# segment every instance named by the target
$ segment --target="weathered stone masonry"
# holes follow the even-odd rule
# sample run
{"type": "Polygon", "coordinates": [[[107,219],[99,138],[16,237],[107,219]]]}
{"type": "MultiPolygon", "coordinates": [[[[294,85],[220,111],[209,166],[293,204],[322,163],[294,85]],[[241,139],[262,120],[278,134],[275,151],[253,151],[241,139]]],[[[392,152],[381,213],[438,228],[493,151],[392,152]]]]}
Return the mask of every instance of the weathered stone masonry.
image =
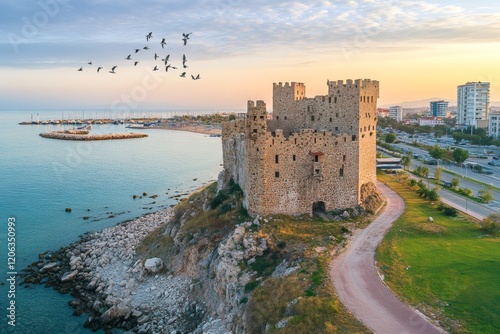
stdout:
{"type": "Polygon", "coordinates": [[[376,105],[379,94],[379,83],[368,79],[367,80],[328,81],[328,95],[305,98],[305,85],[301,83],[273,84],[273,116],[269,120],[264,101],[248,101],[247,114],[241,114],[238,119],[223,123],[222,136],[224,169],[220,177],[220,186],[233,178],[241,187],[245,195],[244,205],[250,213],[263,215],[280,213],[291,214],[311,213],[314,207],[328,211],[341,208],[353,207],[360,203],[360,189],[363,184],[376,181],[376,126],[377,120],[376,105]]]}

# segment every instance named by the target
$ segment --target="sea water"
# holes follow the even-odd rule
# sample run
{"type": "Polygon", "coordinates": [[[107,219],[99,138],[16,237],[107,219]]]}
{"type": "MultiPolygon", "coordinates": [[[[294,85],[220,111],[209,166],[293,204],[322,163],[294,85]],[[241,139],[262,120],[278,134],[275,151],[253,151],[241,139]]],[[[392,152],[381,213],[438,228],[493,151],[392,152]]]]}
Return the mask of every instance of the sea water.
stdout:
{"type": "MultiPolygon", "coordinates": [[[[83,233],[102,229],[147,213],[169,207],[178,201],[174,196],[182,195],[216,179],[221,168],[222,154],[220,138],[187,132],[156,129],[128,129],[123,125],[93,125],[91,133],[146,132],[150,137],[135,139],[83,142],[47,139],[40,137],[38,133],[64,128],[60,125],[17,125],[22,121],[29,121],[33,111],[0,111],[0,333],[91,333],[83,327],[86,316],[72,316],[73,310],[68,304],[72,296],[60,294],[52,289],[41,286],[19,287],[20,277],[16,276],[14,297],[9,280],[10,272],[21,272],[23,268],[38,260],[38,254],[62,247],[78,240],[83,233]],[[8,236],[15,238],[15,263],[9,262],[8,236]],[[8,324],[11,305],[15,301],[15,327],[8,324]],[[66,208],[71,208],[71,212],[66,212],[66,208]]],[[[55,119],[60,112],[40,112],[40,119],[55,119]]]]}

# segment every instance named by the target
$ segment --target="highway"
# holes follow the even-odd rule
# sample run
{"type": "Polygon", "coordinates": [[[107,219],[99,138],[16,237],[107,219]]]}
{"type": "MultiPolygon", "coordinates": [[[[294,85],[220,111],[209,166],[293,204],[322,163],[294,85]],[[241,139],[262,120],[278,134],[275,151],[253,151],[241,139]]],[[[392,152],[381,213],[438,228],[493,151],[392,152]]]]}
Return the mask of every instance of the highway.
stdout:
{"type": "MultiPolygon", "coordinates": [[[[491,175],[476,173],[469,168],[456,166],[453,163],[448,165],[441,165],[444,169],[441,178],[442,181],[451,182],[451,179],[458,176],[447,172],[452,172],[458,174],[460,179],[459,187],[471,189],[474,196],[477,196],[478,191],[485,188],[485,186],[466,179],[465,177],[481,182],[485,184],[500,187],[500,167],[489,166],[493,172],[491,175]]],[[[443,202],[451,203],[455,203],[457,208],[480,219],[488,216],[493,213],[500,213],[500,191],[491,189],[494,200],[487,204],[480,204],[450,191],[446,187],[441,187],[439,193],[443,202]]],[[[434,177],[434,172],[438,166],[425,164],[423,161],[412,158],[411,170],[413,170],[420,166],[425,166],[429,168],[429,177],[434,177]]],[[[428,152],[419,148],[403,143],[398,143],[393,145],[408,150],[423,157],[428,156],[428,152]]],[[[490,159],[468,158],[466,162],[475,162],[485,166],[490,159]]],[[[433,188],[432,183],[429,183],[430,188],[433,188]]]]}

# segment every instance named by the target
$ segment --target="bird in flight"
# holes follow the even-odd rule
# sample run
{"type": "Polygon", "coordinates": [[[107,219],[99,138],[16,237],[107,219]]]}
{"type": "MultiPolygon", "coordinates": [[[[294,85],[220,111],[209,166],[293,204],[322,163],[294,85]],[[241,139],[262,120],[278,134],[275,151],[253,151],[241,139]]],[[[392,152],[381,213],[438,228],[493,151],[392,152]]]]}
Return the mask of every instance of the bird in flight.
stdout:
{"type": "Polygon", "coordinates": [[[164,61],[164,62],[166,66],[169,60],[170,54],[169,54],[163,59],[161,60],[164,61]]]}
{"type": "Polygon", "coordinates": [[[200,78],[200,74],[198,74],[195,78],[192,74],[191,76],[193,80],[199,80],[200,78]]]}
{"type": "Polygon", "coordinates": [[[135,49],[135,53],[138,53],[140,50],[141,49],[135,49]]]}
{"type": "Polygon", "coordinates": [[[117,66],[113,66],[111,70],[110,72],[109,70],[109,73],[116,74],[115,70],[117,66]]]}
{"type": "Polygon", "coordinates": [[[187,60],[185,54],[183,54],[183,68],[187,68],[188,66],[186,64],[187,60]]]}
{"type": "Polygon", "coordinates": [[[186,76],[186,72],[184,72],[178,76],[181,76],[179,77],[185,78],[186,76]]]}
{"type": "Polygon", "coordinates": [[[189,39],[189,35],[193,34],[191,33],[184,33],[182,34],[184,38],[189,39]]]}
{"type": "Polygon", "coordinates": [[[147,42],[148,40],[149,42],[149,39],[153,38],[152,33],[153,32],[148,32],[150,33],[146,35],[147,42]]]}
{"type": "Polygon", "coordinates": [[[164,47],[167,43],[165,42],[165,38],[162,38],[161,45],[163,49],[164,47]]]}
{"type": "Polygon", "coordinates": [[[124,59],[128,60],[131,60],[131,54],[130,54],[124,59]]]}
{"type": "Polygon", "coordinates": [[[97,69],[97,73],[99,73],[100,70],[104,68],[102,67],[98,67],[97,69]]]}
{"type": "Polygon", "coordinates": [[[83,71],[83,68],[81,67],[77,70],[79,71],[83,71]]]}
{"type": "Polygon", "coordinates": [[[177,69],[177,67],[175,67],[170,64],[168,64],[165,69],[167,73],[169,68],[173,69],[177,69]]]}
{"type": "Polygon", "coordinates": [[[154,58],[156,60],[160,57],[156,54],[158,53],[155,53],[154,58]]]}
{"type": "Polygon", "coordinates": [[[158,71],[158,69],[156,65],[153,70],[154,71],[158,71]]]}
{"type": "Polygon", "coordinates": [[[144,50],[148,50],[151,49],[147,46],[143,47],[144,50]]]}
{"type": "Polygon", "coordinates": [[[184,43],[184,46],[186,46],[188,38],[185,37],[182,39],[184,43]]]}
{"type": "Polygon", "coordinates": [[[87,63],[90,65],[92,65],[92,61],[91,61],[87,63]]]}
{"type": "Polygon", "coordinates": [[[140,61],[135,61],[134,64],[134,66],[138,66],[137,65],[139,62],[140,61]]]}

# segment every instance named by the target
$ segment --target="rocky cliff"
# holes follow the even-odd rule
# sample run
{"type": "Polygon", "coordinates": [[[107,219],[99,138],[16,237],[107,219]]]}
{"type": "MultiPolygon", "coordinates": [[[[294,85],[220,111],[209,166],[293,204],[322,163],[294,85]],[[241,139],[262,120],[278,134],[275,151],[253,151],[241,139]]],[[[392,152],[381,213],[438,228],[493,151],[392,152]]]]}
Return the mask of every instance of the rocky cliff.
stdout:
{"type": "Polygon", "coordinates": [[[278,330],[289,334],[305,331],[325,333],[329,325],[344,330],[366,331],[336,301],[326,274],[326,261],[332,254],[346,245],[350,230],[366,222],[367,217],[362,214],[355,217],[346,211],[340,213],[330,222],[304,217],[249,217],[242,206],[242,191],[236,183],[230,181],[227,188],[217,192],[217,185],[213,184],[184,200],[173,209],[158,212],[85,236],[78,242],[53,253],[41,254],[40,259],[26,270],[23,285],[44,284],[55,288],[62,293],[70,293],[75,298],[71,303],[77,315],[85,314],[87,327],[94,329],[103,328],[108,333],[114,328],[121,328],[131,333],[212,333],[260,333],[278,330]]]}

